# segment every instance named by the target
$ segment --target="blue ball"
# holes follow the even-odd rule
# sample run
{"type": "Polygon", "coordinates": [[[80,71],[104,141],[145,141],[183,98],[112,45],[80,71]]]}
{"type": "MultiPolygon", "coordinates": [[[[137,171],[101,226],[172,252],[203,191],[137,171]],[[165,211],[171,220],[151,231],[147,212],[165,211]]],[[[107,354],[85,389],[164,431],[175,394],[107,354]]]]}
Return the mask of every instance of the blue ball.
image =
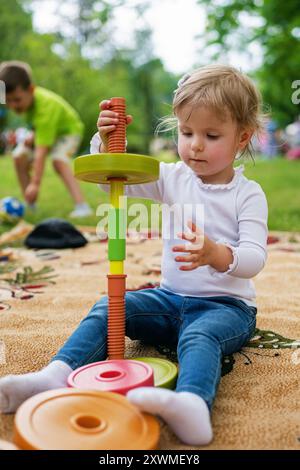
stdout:
{"type": "Polygon", "coordinates": [[[6,197],[0,201],[0,213],[4,219],[8,220],[20,219],[18,218],[24,217],[23,216],[25,212],[25,207],[23,203],[16,198],[14,197],[6,197]]]}

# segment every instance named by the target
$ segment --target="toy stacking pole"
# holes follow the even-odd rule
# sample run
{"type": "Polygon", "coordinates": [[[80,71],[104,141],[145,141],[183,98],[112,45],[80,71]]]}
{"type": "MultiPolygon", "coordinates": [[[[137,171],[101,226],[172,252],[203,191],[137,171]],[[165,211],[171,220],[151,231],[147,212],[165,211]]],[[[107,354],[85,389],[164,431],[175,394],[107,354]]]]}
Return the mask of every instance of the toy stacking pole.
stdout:
{"type": "MultiPolygon", "coordinates": [[[[126,228],[124,208],[120,206],[124,192],[124,182],[127,178],[109,178],[110,186],[110,203],[112,207],[109,212],[108,223],[108,256],[110,263],[110,274],[107,275],[108,283],[108,355],[109,359],[123,359],[125,348],[125,294],[126,290],[125,283],[126,276],[123,272],[126,253],[126,228]]],[[[124,98],[112,98],[111,103],[111,110],[119,114],[119,122],[116,130],[111,133],[108,138],[108,149],[109,153],[125,153],[126,147],[126,106],[124,98]]]]}
{"type": "Polygon", "coordinates": [[[126,149],[126,107],[124,98],[111,98],[111,109],[118,113],[119,122],[115,130],[108,135],[108,153],[81,156],[75,159],[74,164],[75,175],[78,179],[92,183],[110,184],[110,208],[108,216],[108,256],[110,264],[109,274],[107,275],[108,283],[108,356],[110,360],[124,359],[125,341],[125,281],[126,277],[123,266],[125,258],[126,236],[126,217],[125,210],[122,205],[124,190],[124,185],[142,184],[156,181],[159,177],[159,161],[148,156],[125,153],[126,149]]]}

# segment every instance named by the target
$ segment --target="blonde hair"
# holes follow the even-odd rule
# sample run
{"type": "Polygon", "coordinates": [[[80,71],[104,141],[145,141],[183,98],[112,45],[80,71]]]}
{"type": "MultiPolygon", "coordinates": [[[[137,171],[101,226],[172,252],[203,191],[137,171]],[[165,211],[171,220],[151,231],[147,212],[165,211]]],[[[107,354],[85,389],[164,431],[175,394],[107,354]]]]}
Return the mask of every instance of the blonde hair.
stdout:
{"type": "MultiPolygon", "coordinates": [[[[237,123],[238,129],[249,128],[257,135],[262,131],[265,116],[261,111],[262,102],[260,93],[250,78],[235,68],[230,66],[222,65],[208,65],[195,70],[190,74],[186,74],[178,83],[178,88],[175,90],[172,108],[173,115],[162,118],[157,129],[159,131],[169,131],[177,128],[177,112],[184,106],[188,105],[192,108],[202,106],[213,109],[217,113],[219,118],[225,120],[229,113],[233,121],[237,123]]],[[[240,156],[247,154],[253,158],[253,150],[252,143],[250,142],[242,151],[240,156]]]]}

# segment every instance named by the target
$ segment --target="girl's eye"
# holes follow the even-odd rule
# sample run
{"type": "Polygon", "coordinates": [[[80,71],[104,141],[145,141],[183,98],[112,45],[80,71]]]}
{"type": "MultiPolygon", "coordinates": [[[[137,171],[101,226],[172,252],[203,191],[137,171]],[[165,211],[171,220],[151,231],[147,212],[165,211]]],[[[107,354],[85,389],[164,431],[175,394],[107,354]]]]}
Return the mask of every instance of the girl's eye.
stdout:
{"type": "Polygon", "coordinates": [[[193,133],[182,131],[181,130],[181,134],[185,136],[191,136],[192,134],[193,133]]]}
{"type": "Polygon", "coordinates": [[[216,135],[207,134],[207,137],[210,139],[214,140],[218,139],[218,137],[220,136],[216,135]]]}

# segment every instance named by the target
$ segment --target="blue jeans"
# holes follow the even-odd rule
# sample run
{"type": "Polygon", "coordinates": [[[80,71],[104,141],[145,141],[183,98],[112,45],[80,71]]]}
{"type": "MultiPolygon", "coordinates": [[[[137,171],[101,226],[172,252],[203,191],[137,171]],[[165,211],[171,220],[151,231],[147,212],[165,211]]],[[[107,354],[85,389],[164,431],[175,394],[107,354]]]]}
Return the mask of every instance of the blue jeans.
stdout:
{"type": "MultiPolygon", "coordinates": [[[[255,330],[257,308],[248,306],[245,302],[228,296],[200,297],[181,296],[158,287],[154,289],[147,289],[126,293],[126,336],[134,340],[141,340],[148,344],[154,345],[165,345],[170,347],[177,348],[179,367],[179,373],[176,391],[187,391],[203,397],[210,409],[214,400],[221,375],[221,366],[222,356],[231,354],[238,351],[249,341],[255,330]]],[[[81,322],[77,329],[53,359],[66,362],[71,368],[75,369],[89,363],[105,360],[107,356],[107,322],[108,300],[106,295],[93,306],[87,317],[81,322]]]]}

